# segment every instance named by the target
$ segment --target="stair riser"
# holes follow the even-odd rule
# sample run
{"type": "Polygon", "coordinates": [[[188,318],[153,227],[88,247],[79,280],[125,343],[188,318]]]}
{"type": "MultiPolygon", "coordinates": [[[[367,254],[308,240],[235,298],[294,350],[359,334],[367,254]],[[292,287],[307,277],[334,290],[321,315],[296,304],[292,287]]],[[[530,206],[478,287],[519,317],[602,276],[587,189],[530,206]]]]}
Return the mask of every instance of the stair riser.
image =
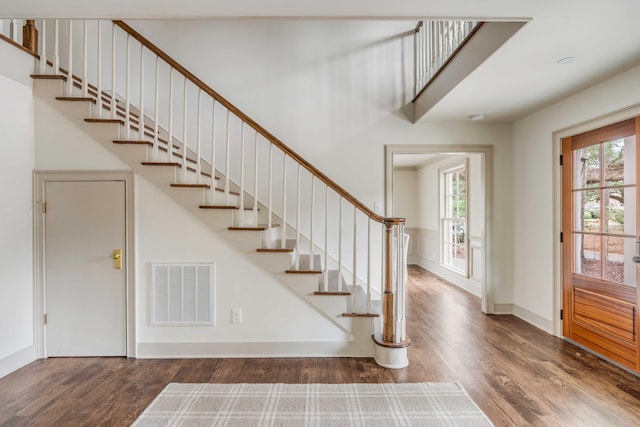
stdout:
{"type": "Polygon", "coordinates": [[[35,79],[33,82],[33,93],[37,96],[48,102],[52,102],[59,103],[55,99],[55,97],[62,96],[64,84],[62,80],[48,80],[35,79]]]}
{"type": "Polygon", "coordinates": [[[110,151],[126,163],[130,167],[135,170],[142,162],[147,160],[147,145],[141,145],[117,144],[105,142],[104,144],[107,148],[110,151]]]}
{"type": "Polygon", "coordinates": [[[179,188],[167,186],[164,190],[167,194],[182,206],[199,206],[205,203],[205,190],[201,188],[179,188]]]}

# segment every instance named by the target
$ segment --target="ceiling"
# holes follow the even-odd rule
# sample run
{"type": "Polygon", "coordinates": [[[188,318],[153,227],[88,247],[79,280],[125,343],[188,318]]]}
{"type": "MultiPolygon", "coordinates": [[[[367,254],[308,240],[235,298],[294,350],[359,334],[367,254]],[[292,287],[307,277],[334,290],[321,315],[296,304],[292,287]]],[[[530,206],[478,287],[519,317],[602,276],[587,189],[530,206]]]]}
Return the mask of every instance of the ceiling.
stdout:
{"type": "Polygon", "coordinates": [[[449,18],[488,20],[525,20],[529,22],[425,115],[420,121],[467,121],[470,114],[483,113],[487,122],[511,122],[539,109],[640,63],[640,33],[637,29],[640,10],[640,0],[482,0],[406,0],[399,2],[384,0],[313,0],[267,0],[259,2],[252,0],[183,0],[179,1],[137,0],[111,0],[107,2],[91,2],[84,0],[0,0],[0,14],[4,17],[84,17],[169,19],[174,18],[240,18],[263,19],[267,18],[386,19],[449,18]],[[576,57],[575,62],[562,66],[556,62],[564,57],[576,57]]]}

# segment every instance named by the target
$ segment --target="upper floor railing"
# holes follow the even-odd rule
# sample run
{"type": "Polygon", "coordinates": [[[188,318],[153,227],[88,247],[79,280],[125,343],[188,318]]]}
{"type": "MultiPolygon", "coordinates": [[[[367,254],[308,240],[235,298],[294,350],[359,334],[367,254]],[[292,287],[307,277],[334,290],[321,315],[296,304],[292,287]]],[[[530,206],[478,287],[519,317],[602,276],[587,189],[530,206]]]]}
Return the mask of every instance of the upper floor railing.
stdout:
{"type": "Polygon", "coordinates": [[[397,346],[407,342],[405,322],[405,287],[404,219],[383,217],[369,208],[223,97],[187,69],[124,22],[100,20],[0,20],[0,34],[36,54],[34,74],[59,75],[65,77],[65,98],[89,98],[94,104],[90,118],[121,123],[121,138],[125,141],[144,141],[148,143],[147,162],[176,165],[178,184],[203,186],[206,190],[204,207],[224,207],[232,203],[238,210],[240,226],[250,223],[256,225],[259,210],[266,210],[266,229],[270,229],[276,220],[280,225],[280,233],[276,242],[264,241],[265,248],[296,248],[292,271],[305,269],[324,273],[320,292],[351,293],[347,316],[362,316],[382,313],[382,334],[375,342],[397,346]],[[329,272],[338,270],[337,289],[328,289],[329,272]],[[379,296],[383,307],[374,307],[379,296]]]}
{"type": "Polygon", "coordinates": [[[414,36],[415,60],[415,96],[417,97],[420,93],[454,55],[457,51],[480,26],[482,22],[474,21],[453,20],[439,21],[422,20],[417,23],[414,36]]]}

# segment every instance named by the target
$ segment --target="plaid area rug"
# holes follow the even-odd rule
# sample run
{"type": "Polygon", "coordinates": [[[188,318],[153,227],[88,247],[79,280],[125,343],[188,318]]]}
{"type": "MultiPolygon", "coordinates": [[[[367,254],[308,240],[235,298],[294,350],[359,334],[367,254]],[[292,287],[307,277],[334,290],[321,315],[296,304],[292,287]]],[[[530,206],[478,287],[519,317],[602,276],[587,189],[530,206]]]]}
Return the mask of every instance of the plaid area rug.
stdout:
{"type": "Polygon", "coordinates": [[[134,423],[134,427],[159,426],[332,426],[388,427],[395,426],[493,426],[490,421],[468,396],[462,387],[456,383],[363,384],[184,384],[172,383],[165,388],[134,423]]]}

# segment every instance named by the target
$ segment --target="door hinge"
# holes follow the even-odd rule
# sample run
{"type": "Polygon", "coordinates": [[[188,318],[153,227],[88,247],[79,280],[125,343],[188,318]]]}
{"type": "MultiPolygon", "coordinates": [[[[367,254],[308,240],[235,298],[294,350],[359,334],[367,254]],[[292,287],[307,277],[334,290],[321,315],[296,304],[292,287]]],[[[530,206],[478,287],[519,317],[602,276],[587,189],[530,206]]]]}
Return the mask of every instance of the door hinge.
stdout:
{"type": "Polygon", "coordinates": [[[561,232],[560,235],[560,243],[563,243],[563,232],[561,232]]]}
{"type": "Polygon", "coordinates": [[[43,316],[43,324],[46,325],[47,325],[48,321],[48,316],[49,315],[45,314],[43,316]]]}
{"type": "Polygon", "coordinates": [[[563,155],[558,156],[561,158],[559,158],[560,162],[560,166],[564,165],[563,164],[563,155]]]}
{"type": "Polygon", "coordinates": [[[46,214],[46,202],[42,202],[42,213],[46,214]]]}
{"type": "Polygon", "coordinates": [[[563,320],[563,309],[561,309],[560,312],[560,320],[563,320]]]}

